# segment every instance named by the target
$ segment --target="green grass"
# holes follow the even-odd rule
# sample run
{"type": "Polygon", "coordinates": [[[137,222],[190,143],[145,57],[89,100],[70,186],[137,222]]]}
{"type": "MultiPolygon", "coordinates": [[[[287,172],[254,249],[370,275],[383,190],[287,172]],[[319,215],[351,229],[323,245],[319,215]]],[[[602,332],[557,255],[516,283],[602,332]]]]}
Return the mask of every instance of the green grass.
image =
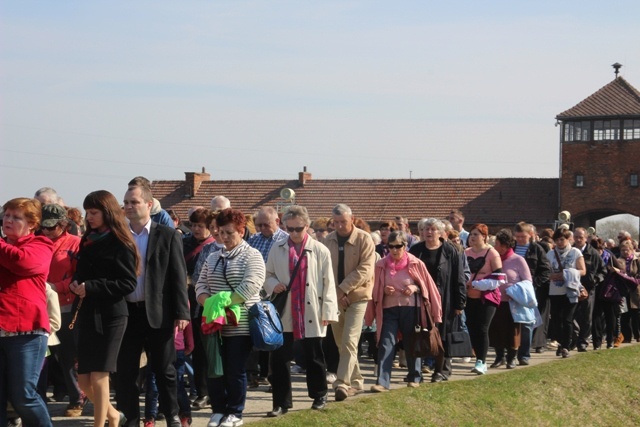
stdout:
{"type": "Polygon", "coordinates": [[[478,377],[472,380],[423,385],[417,389],[404,388],[387,393],[372,395],[339,403],[331,402],[324,411],[307,410],[288,414],[280,418],[256,422],[251,425],[288,426],[478,426],[486,425],[539,426],[640,426],[640,344],[621,349],[586,353],[564,360],[558,360],[502,374],[478,377]]]}

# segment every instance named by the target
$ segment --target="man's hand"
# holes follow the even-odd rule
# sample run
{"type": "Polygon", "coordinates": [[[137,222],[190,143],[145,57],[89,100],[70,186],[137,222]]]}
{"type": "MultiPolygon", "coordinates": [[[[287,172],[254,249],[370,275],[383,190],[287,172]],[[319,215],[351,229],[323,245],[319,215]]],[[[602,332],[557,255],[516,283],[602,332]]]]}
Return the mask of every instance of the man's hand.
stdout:
{"type": "Polygon", "coordinates": [[[347,295],[345,294],[338,300],[340,308],[345,309],[349,307],[350,303],[347,295]]]}

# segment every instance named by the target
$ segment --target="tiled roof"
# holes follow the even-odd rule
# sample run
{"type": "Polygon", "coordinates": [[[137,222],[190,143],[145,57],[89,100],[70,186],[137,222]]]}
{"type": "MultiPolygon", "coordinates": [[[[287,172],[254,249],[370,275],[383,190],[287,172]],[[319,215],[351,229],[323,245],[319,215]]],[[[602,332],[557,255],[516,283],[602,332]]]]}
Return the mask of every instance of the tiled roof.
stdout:
{"type": "Polygon", "coordinates": [[[355,216],[374,222],[400,215],[408,217],[410,221],[416,221],[424,217],[444,218],[454,208],[462,210],[466,217],[466,223],[483,222],[489,224],[512,224],[522,220],[538,224],[553,223],[558,211],[558,179],[514,178],[496,179],[427,179],[309,180],[301,187],[298,180],[263,180],[203,181],[195,197],[189,198],[185,197],[187,187],[185,181],[157,181],[153,183],[152,192],[165,209],[171,207],[184,219],[190,207],[202,205],[208,207],[212,196],[223,195],[229,198],[233,207],[249,214],[266,205],[275,207],[282,204],[279,194],[283,188],[293,188],[296,194],[296,203],[307,208],[311,218],[330,215],[332,207],[339,203],[345,203],[351,207],[355,216]]]}
{"type": "Polygon", "coordinates": [[[577,118],[587,118],[625,116],[640,116],[640,92],[632,86],[622,77],[618,77],[602,88],[573,107],[557,115],[555,119],[562,120],[577,118]]]}

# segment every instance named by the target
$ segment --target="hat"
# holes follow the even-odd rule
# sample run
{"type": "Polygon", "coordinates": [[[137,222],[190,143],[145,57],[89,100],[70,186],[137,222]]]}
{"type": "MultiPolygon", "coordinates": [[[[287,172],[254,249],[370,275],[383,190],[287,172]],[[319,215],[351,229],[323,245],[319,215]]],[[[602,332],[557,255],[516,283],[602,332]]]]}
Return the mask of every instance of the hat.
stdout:
{"type": "Polygon", "coordinates": [[[53,227],[57,225],[59,221],[67,219],[66,209],[58,204],[47,204],[42,207],[42,216],[41,227],[53,227]]]}

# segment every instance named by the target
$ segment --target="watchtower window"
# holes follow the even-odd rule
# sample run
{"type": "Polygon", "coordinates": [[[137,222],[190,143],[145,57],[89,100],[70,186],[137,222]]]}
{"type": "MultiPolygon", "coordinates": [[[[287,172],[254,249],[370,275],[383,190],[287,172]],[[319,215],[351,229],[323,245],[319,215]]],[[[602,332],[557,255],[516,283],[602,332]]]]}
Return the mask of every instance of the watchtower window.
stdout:
{"type": "Polygon", "coordinates": [[[623,140],[631,140],[640,139],[640,120],[634,120],[628,119],[624,120],[623,127],[623,140]]]}
{"type": "Polygon", "coordinates": [[[564,141],[568,142],[575,141],[590,141],[590,133],[591,123],[588,121],[584,121],[582,122],[566,122],[564,129],[565,130],[564,141]]]}
{"type": "Polygon", "coordinates": [[[594,122],[594,141],[611,140],[620,140],[620,120],[598,120],[594,122]]]}

